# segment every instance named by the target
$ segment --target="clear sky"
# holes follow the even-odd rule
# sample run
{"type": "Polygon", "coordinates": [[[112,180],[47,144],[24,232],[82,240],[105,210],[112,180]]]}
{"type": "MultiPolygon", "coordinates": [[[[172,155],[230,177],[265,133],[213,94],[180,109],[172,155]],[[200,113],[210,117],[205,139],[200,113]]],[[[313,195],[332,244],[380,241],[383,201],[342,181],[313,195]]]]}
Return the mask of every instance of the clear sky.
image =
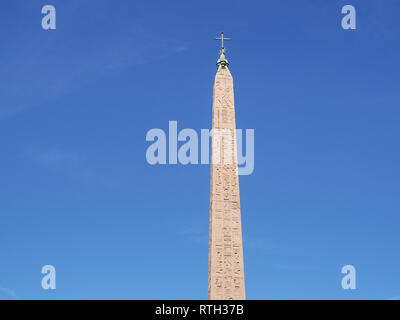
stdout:
{"type": "Polygon", "coordinates": [[[24,0],[2,0],[0,7],[0,299],[207,299],[209,196],[210,167],[206,165],[175,165],[151,166],[146,161],[146,132],[153,128],[168,129],[168,120],[178,120],[178,128],[210,128],[212,93],[219,43],[212,40],[221,30],[234,39],[225,45],[235,86],[237,128],[255,129],[255,169],[253,175],[240,177],[247,298],[252,299],[386,299],[400,297],[400,216],[399,87],[400,61],[400,2],[396,0],[319,1],[315,0],[232,1],[24,0]],[[41,26],[41,9],[44,4],[53,4],[57,11],[57,30],[44,31],[41,26]],[[353,4],[357,11],[357,30],[343,30],[341,8],[346,4],[353,4]],[[349,263],[357,270],[357,290],[343,290],[341,268],[349,263]],[[56,268],[57,290],[43,290],[41,268],[48,263],[56,268]]]}

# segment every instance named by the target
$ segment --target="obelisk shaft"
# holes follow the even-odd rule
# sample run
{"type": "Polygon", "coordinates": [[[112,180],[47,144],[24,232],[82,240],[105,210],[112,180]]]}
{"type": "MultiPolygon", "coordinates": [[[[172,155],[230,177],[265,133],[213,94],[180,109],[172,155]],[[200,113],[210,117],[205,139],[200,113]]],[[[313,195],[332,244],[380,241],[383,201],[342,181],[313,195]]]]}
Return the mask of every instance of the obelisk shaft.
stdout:
{"type": "Polygon", "coordinates": [[[212,153],[211,176],[210,207],[209,266],[208,298],[212,300],[241,300],[245,299],[244,269],[239,186],[237,162],[236,133],[233,80],[229,70],[226,65],[218,68],[214,84],[212,126],[212,153]]]}

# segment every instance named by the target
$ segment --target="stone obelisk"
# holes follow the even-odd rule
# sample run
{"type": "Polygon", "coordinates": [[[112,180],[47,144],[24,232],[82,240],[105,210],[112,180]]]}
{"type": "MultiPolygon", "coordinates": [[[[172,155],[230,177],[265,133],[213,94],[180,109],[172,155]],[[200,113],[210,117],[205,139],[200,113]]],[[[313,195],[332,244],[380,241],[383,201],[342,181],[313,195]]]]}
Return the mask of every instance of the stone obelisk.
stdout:
{"type": "Polygon", "coordinates": [[[245,294],[244,269],[240,201],[237,156],[233,79],[228,68],[229,64],[225,56],[224,40],[231,40],[221,33],[221,38],[215,38],[222,41],[219,58],[217,64],[218,68],[215,78],[213,90],[212,135],[212,150],[211,173],[209,243],[208,300],[245,300],[245,294]]]}

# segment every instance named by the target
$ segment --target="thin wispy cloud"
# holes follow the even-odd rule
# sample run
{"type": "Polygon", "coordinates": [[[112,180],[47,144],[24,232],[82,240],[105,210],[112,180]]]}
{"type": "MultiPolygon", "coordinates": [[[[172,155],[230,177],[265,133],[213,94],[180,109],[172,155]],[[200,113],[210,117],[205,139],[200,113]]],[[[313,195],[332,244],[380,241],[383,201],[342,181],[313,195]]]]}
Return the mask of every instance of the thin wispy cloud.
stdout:
{"type": "Polygon", "coordinates": [[[43,167],[53,170],[58,171],[75,172],[76,170],[80,170],[84,167],[85,163],[84,157],[80,154],[76,152],[72,151],[68,151],[57,149],[34,149],[32,148],[27,151],[28,156],[36,163],[43,167]]]}
{"type": "Polygon", "coordinates": [[[185,226],[181,231],[181,233],[187,236],[193,241],[197,242],[198,243],[208,243],[209,239],[209,235],[207,230],[198,226],[185,226]]]}
{"type": "Polygon", "coordinates": [[[56,147],[50,147],[46,148],[40,147],[30,147],[22,151],[22,156],[24,158],[43,170],[51,174],[56,174],[60,177],[88,185],[94,185],[109,188],[115,188],[118,184],[118,177],[114,178],[114,177],[104,175],[104,173],[97,170],[95,161],[84,153],[73,150],[67,150],[56,147]]]}
{"type": "Polygon", "coordinates": [[[276,267],[277,268],[282,270],[297,271],[309,270],[313,269],[312,267],[303,265],[289,264],[281,264],[279,263],[275,265],[276,267]]]}
{"type": "Polygon", "coordinates": [[[0,285],[0,293],[2,293],[9,297],[16,299],[18,298],[16,292],[13,290],[5,287],[1,287],[0,285]]]}
{"type": "Polygon", "coordinates": [[[260,237],[253,237],[244,235],[243,241],[245,249],[248,250],[256,250],[261,253],[265,253],[269,254],[272,253],[277,252],[280,247],[280,245],[274,241],[268,238],[260,237]]]}
{"type": "Polygon", "coordinates": [[[178,53],[183,52],[189,49],[186,48],[188,47],[180,46],[178,47],[176,47],[172,48],[172,51],[178,53]]]}
{"type": "Polygon", "coordinates": [[[64,178],[86,184],[108,185],[103,176],[99,175],[93,168],[90,162],[86,157],[86,156],[78,152],[69,150],[63,150],[59,148],[30,148],[24,152],[25,157],[30,161],[34,163],[37,167],[64,178]]]}
{"type": "Polygon", "coordinates": [[[0,67],[0,120],[53,101],[60,97],[73,93],[99,80],[117,73],[132,66],[144,64],[184,51],[185,47],[165,38],[157,31],[153,31],[149,21],[138,18],[127,20],[122,19],[115,22],[101,32],[101,37],[90,36],[109,19],[108,14],[114,2],[102,2],[96,5],[96,10],[93,10],[93,2],[75,2],[73,6],[62,7],[64,15],[75,19],[58,23],[56,31],[46,31],[33,29],[23,30],[17,29],[13,31],[13,38],[9,41],[0,54],[0,59],[8,62],[0,67]],[[91,19],[86,19],[86,15],[90,15],[91,19]]]}

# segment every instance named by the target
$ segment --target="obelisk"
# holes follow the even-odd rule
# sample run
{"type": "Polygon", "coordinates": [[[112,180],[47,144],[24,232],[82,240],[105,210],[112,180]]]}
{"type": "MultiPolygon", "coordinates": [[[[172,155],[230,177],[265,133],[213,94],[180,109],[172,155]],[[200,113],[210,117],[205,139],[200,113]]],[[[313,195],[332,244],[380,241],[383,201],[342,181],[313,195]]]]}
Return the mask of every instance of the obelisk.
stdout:
{"type": "Polygon", "coordinates": [[[221,38],[215,38],[222,41],[219,58],[217,64],[218,68],[215,78],[213,90],[212,135],[212,146],[210,206],[209,243],[208,300],[245,300],[245,291],[241,215],[237,158],[235,112],[234,99],[233,78],[228,68],[229,64],[225,56],[224,40],[230,40],[221,33],[221,38]]]}

